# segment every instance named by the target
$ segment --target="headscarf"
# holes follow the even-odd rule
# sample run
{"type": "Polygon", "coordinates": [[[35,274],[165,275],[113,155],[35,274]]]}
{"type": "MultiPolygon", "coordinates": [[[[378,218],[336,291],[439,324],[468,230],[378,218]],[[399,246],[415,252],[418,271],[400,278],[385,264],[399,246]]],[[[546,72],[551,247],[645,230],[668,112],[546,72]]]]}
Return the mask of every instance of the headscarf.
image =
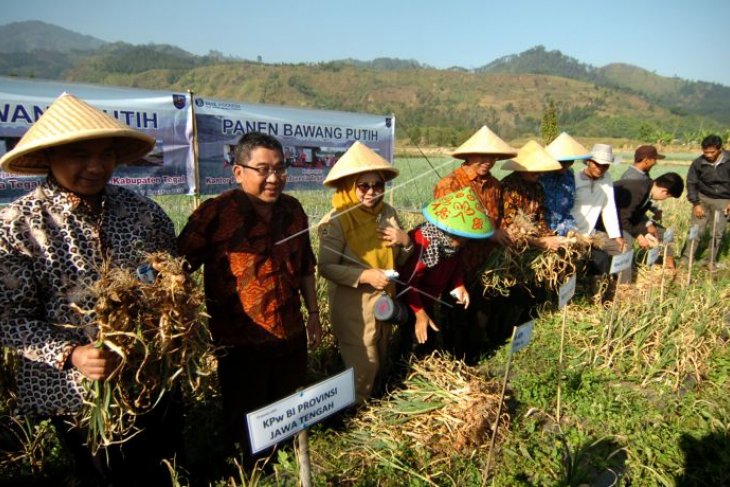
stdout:
{"type": "Polygon", "coordinates": [[[421,258],[422,262],[429,268],[435,267],[443,259],[449,258],[456,254],[458,248],[453,246],[451,238],[443,231],[431,223],[427,222],[422,225],[421,230],[422,235],[428,239],[429,243],[421,258]]]}
{"type": "MultiPolygon", "coordinates": [[[[338,182],[336,191],[331,200],[336,213],[333,218],[339,219],[348,247],[365,263],[371,268],[382,269],[394,269],[394,250],[386,246],[385,241],[378,235],[378,221],[385,204],[382,199],[372,208],[368,208],[361,204],[357,197],[356,183],[360,174],[344,178],[338,182]]],[[[382,180],[382,176],[378,173],[382,180]]]]}

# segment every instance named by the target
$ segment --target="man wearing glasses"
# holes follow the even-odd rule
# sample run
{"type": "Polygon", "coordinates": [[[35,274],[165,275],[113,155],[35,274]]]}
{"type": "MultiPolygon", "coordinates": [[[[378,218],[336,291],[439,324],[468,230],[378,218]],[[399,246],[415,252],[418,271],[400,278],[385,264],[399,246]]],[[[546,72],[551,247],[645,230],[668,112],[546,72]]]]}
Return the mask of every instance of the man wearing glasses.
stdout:
{"type": "Polygon", "coordinates": [[[218,372],[223,403],[224,425],[230,444],[238,443],[250,467],[255,459],[249,453],[245,414],[290,394],[305,383],[307,366],[307,340],[312,348],[319,344],[321,333],[314,274],[316,261],[311,247],[307,217],[300,203],[293,197],[283,194],[287,173],[282,146],[273,136],[251,131],[243,136],[235,147],[235,162],[231,170],[239,187],[206,201],[193,213],[178,239],[179,251],[188,261],[191,272],[204,266],[204,282],[211,334],[217,348],[218,372]],[[300,309],[302,298],[307,310],[306,330],[300,309]]]}

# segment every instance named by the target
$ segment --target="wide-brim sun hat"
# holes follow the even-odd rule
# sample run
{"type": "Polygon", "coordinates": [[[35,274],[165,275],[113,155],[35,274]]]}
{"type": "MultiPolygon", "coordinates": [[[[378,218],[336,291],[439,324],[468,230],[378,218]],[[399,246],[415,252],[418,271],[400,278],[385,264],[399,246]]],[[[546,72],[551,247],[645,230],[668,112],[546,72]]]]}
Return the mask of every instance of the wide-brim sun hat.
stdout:
{"type": "Polygon", "coordinates": [[[456,236],[473,239],[487,239],[494,233],[492,222],[472,189],[468,187],[446,195],[433,201],[422,210],[427,221],[447,233],[456,236]]]}
{"type": "Polygon", "coordinates": [[[591,155],[588,160],[592,160],[598,164],[604,165],[615,164],[620,162],[620,157],[614,156],[612,146],[607,144],[595,144],[591,151],[591,155]]]}
{"type": "Polygon", "coordinates": [[[512,159],[505,162],[502,166],[502,170],[509,170],[521,172],[543,172],[563,169],[560,163],[538,143],[533,140],[529,140],[523,147],[519,149],[517,156],[512,159]]]}
{"type": "Polygon", "coordinates": [[[559,136],[548,145],[545,148],[548,153],[557,160],[561,162],[565,162],[579,160],[585,160],[590,159],[591,155],[587,148],[578,142],[566,132],[562,132],[559,136]]]}
{"type": "Polygon", "coordinates": [[[104,139],[117,139],[114,149],[117,157],[117,165],[132,162],[144,156],[152,150],[155,144],[155,139],[122,123],[109,115],[68,93],[63,93],[48,108],[43,114],[26,132],[13,149],[0,157],[0,166],[5,172],[21,174],[44,174],[48,173],[49,163],[44,150],[54,147],[85,141],[104,139]]]}
{"type": "Polygon", "coordinates": [[[498,159],[506,159],[515,156],[519,151],[504,141],[486,126],[483,126],[465,142],[454,151],[451,156],[458,159],[465,159],[470,155],[493,155],[498,157],[498,159]]]}
{"type": "Polygon", "coordinates": [[[398,176],[399,172],[393,165],[366,145],[357,140],[339,159],[330,170],[323,182],[325,186],[335,186],[336,182],[346,177],[373,171],[378,171],[383,175],[386,181],[388,181],[398,176]]]}

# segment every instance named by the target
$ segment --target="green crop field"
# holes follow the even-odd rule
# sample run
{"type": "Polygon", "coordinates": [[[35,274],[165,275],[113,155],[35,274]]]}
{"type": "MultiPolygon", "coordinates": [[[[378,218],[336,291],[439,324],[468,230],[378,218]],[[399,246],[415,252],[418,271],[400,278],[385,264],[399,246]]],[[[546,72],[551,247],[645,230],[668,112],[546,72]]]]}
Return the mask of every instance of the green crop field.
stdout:
{"type": "MultiPolygon", "coordinates": [[[[730,485],[730,273],[724,269],[710,274],[704,267],[695,267],[690,276],[685,268],[662,286],[655,273],[638,273],[646,279],[611,304],[596,305],[580,291],[563,312],[546,306],[536,323],[531,344],[511,358],[505,414],[510,418],[503,428],[486,478],[488,439],[470,449],[444,448],[452,439],[421,434],[426,423],[443,420],[444,408],[459,397],[460,389],[429,375],[413,377],[363,409],[312,427],[308,435],[314,485],[408,486],[607,486],[611,485],[656,486],[730,485]],[[566,319],[562,367],[559,362],[562,326],[566,319]]],[[[292,440],[285,441],[265,469],[246,472],[233,459],[222,457],[219,417],[220,401],[213,388],[206,398],[188,404],[185,433],[188,465],[173,472],[176,485],[298,485],[297,459],[292,440]]],[[[59,485],[53,481],[67,474],[67,463],[46,424],[21,421],[26,451],[0,473],[0,482],[27,478],[30,485],[59,485]]],[[[418,211],[429,201],[434,183],[459,163],[450,159],[413,157],[395,161],[401,172],[386,197],[398,209],[409,227],[421,221],[418,211]]],[[[311,354],[310,370],[313,381],[341,371],[333,337],[329,332],[320,348],[311,354]]],[[[502,382],[509,358],[509,345],[486,351],[478,365],[468,372],[487,380],[502,382]]],[[[684,197],[663,202],[665,224],[674,228],[680,246],[688,229],[690,206],[684,197]]],[[[330,208],[331,190],[289,192],[300,200],[314,225],[330,208]]],[[[180,231],[193,207],[191,197],[157,197],[180,231]]],[[[653,176],[673,170],[685,176],[689,157],[674,157],[653,169],[653,176]]],[[[437,363],[447,372],[464,371],[449,358],[437,363]]],[[[323,312],[327,309],[325,285],[321,278],[317,288],[323,312]]],[[[615,178],[627,167],[624,163],[610,170],[615,178]]],[[[728,264],[727,252],[723,253],[721,263],[728,264]]],[[[0,413],[9,414],[1,400],[0,413]]],[[[316,252],[317,240],[315,231],[312,236],[316,252]]],[[[324,312],[325,330],[329,326],[324,312]]]]}

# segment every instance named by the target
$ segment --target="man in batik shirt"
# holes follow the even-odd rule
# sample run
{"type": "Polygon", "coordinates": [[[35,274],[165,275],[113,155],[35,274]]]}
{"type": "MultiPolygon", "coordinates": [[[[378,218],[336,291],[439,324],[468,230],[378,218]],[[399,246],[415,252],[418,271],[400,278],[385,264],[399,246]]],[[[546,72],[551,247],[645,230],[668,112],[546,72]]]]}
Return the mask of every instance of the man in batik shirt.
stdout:
{"type": "MultiPolygon", "coordinates": [[[[238,443],[244,453],[248,453],[248,443],[245,414],[290,394],[306,382],[307,358],[307,335],[311,347],[317,346],[320,339],[320,321],[315,289],[315,259],[310,242],[307,217],[300,203],[293,197],[283,194],[287,171],[281,144],[271,135],[252,132],[243,136],[236,147],[233,174],[240,187],[205,202],[193,213],[178,239],[180,253],[187,258],[192,272],[203,265],[207,307],[213,339],[218,348],[218,372],[224,408],[224,422],[231,443],[238,443]],[[303,298],[307,312],[306,330],[300,308],[303,298]]],[[[247,462],[254,458],[247,454],[247,462]]]]}

